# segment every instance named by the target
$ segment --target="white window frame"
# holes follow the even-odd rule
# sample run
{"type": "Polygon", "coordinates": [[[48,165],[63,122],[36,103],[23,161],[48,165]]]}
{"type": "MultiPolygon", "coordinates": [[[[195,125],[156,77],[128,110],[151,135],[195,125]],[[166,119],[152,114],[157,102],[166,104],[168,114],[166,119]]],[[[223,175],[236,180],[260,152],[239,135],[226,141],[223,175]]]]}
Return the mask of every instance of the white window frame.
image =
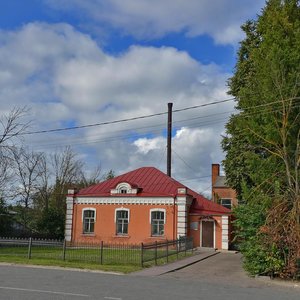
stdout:
{"type": "Polygon", "coordinates": [[[154,209],[150,209],[149,221],[150,225],[151,232],[151,236],[156,237],[163,236],[165,235],[165,231],[166,217],[166,209],[158,208],[152,208],[154,209]],[[164,218],[163,222],[164,228],[164,233],[161,235],[153,235],[152,230],[152,212],[157,212],[155,211],[163,212],[164,214],[164,218]]]}
{"type": "Polygon", "coordinates": [[[131,188],[130,184],[129,184],[125,182],[118,184],[116,188],[117,192],[121,194],[126,194],[130,192],[131,188]],[[122,191],[126,191],[125,193],[122,191]]]}
{"type": "Polygon", "coordinates": [[[95,231],[96,215],[96,210],[95,208],[87,207],[88,208],[83,208],[82,211],[82,226],[83,228],[82,227],[83,234],[93,234],[95,231]],[[85,211],[94,211],[94,231],[92,232],[88,232],[84,231],[84,215],[85,211]]]}
{"type": "Polygon", "coordinates": [[[120,235],[120,236],[124,235],[128,235],[128,230],[127,233],[118,233],[117,230],[117,212],[120,211],[127,211],[128,213],[128,226],[129,228],[130,218],[130,209],[121,207],[122,208],[117,208],[115,209],[115,213],[114,220],[116,228],[116,235],[120,235]]]}
{"type": "Polygon", "coordinates": [[[222,205],[222,206],[231,210],[232,208],[232,198],[220,198],[220,205],[222,205]],[[229,209],[228,207],[223,205],[222,202],[224,200],[230,200],[231,206],[229,209]]]}

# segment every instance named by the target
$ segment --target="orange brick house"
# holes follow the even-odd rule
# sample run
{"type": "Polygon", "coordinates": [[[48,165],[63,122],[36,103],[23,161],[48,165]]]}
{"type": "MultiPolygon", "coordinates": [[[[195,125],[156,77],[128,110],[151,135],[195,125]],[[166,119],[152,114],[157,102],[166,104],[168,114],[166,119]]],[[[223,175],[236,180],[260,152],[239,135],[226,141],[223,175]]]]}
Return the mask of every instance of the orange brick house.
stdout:
{"type": "Polygon", "coordinates": [[[236,191],[228,186],[226,183],[226,176],[224,176],[220,175],[220,165],[218,164],[212,164],[212,201],[221,205],[229,209],[232,209],[233,207],[238,205],[238,201],[236,191]]]}
{"type": "Polygon", "coordinates": [[[92,186],[79,190],[69,189],[67,197],[67,206],[65,232],[66,241],[93,242],[106,242],[136,244],[136,243],[175,239],[181,236],[193,236],[195,247],[207,247],[221,249],[228,249],[230,232],[230,210],[224,207],[206,199],[179,182],[153,167],[143,167],[92,186]]]}

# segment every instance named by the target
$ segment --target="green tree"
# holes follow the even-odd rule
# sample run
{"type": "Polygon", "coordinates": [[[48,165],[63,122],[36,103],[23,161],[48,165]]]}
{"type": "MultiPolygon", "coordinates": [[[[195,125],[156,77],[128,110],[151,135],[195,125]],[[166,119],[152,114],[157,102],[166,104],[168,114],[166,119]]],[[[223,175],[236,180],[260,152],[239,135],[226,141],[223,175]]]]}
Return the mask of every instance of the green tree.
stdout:
{"type": "Polygon", "coordinates": [[[108,172],[107,171],[107,175],[106,173],[104,177],[105,179],[106,180],[113,179],[115,177],[115,173],[112,169],[108,172]]]}
{"type": "Polygon", "coordinates": [[[0,199],[0,236],[6,236],[11,234],[12,230],[13,217],[9,214],[9,210],[8,209],[5,205],[4,201],[1,197],[0,199]]]}
{"type": "Polygon", "coordinates": [[[37,229],[38,232],[45,237],[51,238],[64,239],[65,213],[61,211],[61,210],[54,207],[51,207],[46,210],[43,211],[41,215],[40,215],[36,225],[37,229]]]}
{"type": "Polygon", "coordinates": [[[227,125],[227,135],[223,140],[223,148],[226,152],[224,166],[229,184],[237,190],[239,197],[243,204],[236,211],[238,219],[236,223],[237,237],[241,242],[241,248],[244,252],[245,262],[251,274],[264,273],[277,273],[282,276],[294,276],[296,260],[300,255],[300,241],[299,218],[300,207],[299,186],[300,164],[300,15],[299,0],[269,0],[258,19],[246,22],[242,27],[246,35],[240,46],[237,63],[234,75],[229,81],[230,94],[236,97],[238,114],[232,116],[227,125]],[[259,218],[251,223],[245,222],[248,217],[259,218]],[[251,226],[251,234],[246,234],[251,226]],[[259,209],[259,215],[253,213],[259,209]]]}

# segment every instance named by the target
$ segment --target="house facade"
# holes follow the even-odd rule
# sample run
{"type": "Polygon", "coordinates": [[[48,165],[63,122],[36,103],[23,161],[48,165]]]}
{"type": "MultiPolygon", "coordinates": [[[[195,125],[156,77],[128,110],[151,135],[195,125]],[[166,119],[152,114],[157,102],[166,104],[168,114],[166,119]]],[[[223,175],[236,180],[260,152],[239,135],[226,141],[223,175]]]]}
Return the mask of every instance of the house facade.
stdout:
{"type": "Polygon", "coordinates": [[[238,201],[236,191],[228,186],[226,182],[226,176],[220,175],[220,165],[218,164],[212,164],[212,201],[221,205],[229,209],[231,209],[236,206],[238,205],[238,201]]]}
{"type": "Polygon", "coordinates": [[[143,167],[95,185],[77,191],[73,189],[68,190],[65,235],[66,241],[87,242],[104,242],[133,244],[175,239],[181,236],[193,236],[195,247],[205,247],[221,249],[228,249],[230,241],[230,210],[207,199],[155,168],[151,167],[143,167]]]}

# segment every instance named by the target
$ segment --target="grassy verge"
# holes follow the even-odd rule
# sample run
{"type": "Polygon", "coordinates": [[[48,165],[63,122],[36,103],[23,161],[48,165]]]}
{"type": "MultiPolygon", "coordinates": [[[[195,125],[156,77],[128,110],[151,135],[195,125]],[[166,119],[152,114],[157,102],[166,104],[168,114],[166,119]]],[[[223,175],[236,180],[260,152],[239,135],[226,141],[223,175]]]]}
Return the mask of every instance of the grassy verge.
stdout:
{"type": "MultiPolygon", "coordinates": [[[[27,247],[0,247],[0,262],[35,265],[55,266],[64,267],[85,269],[107,271],[113,272],[128,273],[141,270],[141,253],[139,249],[104,249],[101,253],[99,248],[68,248],[66,251],[64,256],[61,248],[57,247],[32,247],[31,252],[31,259],[28,259],[28,251],[27,247]]],[[[165,257],[166,253],[165,251],[155,251],[152,250],[144,252],[144,259],[150,261],[144,263],[144,267],[150,267],[155,265],[154,257],[157,256],[157,265],[161,265],[175,261],[191,255],[193,254],[189,251],[186,253],[177,253],[173,251],[169,251],[169,255],[168,259],[165,257]]]]}
{"type": "Polygon", "coordinates": [[[68,261],[64,261],[55,259],[51,259],[35,258],[30,259],[18,256],[13,256],[0,256],[0,262],[19,264],[37,265],[50,266],[55,266],[71,268],[85,269],[94,270],[99,270],[109,272],[113,272],[124,273],[124,274],[136,271],[141,270],[141,267],[137,265],[101,265],[96,263],[88,262],[68,261]]]}

